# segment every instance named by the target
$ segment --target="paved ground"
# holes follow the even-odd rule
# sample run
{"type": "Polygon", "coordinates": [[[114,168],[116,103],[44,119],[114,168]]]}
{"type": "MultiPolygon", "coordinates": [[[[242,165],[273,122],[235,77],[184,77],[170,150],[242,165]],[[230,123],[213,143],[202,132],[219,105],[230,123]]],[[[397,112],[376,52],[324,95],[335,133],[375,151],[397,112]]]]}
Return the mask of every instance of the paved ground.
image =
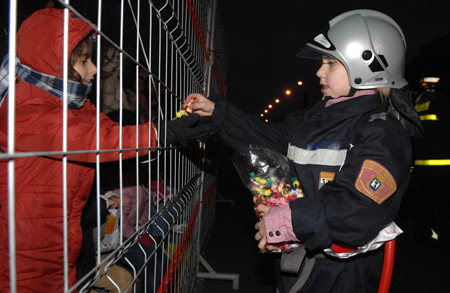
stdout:
{"type": "MultiPolygon", "coordinates": [[[[219,178],[218,192],[224,199],[233,200],[233,204],[216,202],[216,218],[211,235],[204,251],[203,256],[215,271],[219,273],[240,274],[239,290],[232,290],[232,281],[224,280],[198,280],[196,288],[196,293],[246,292],[271,293],[275,292],[275,282],[270,254],[260,254],[257,250],[253,226],[257,219],[253,212],[250,195],[241,184],[231,184],[237,181],[233,171],[219,178]]],[[[411,217],[411,208],[408,200],[406,200],[396,223],[404,230],[404,234],[397,239],[395,260],[390,292],[398,293],[409,292],[450,292],[450,247],[432,241],[422,242],[414,241],[414,227],[411,217]]]]}

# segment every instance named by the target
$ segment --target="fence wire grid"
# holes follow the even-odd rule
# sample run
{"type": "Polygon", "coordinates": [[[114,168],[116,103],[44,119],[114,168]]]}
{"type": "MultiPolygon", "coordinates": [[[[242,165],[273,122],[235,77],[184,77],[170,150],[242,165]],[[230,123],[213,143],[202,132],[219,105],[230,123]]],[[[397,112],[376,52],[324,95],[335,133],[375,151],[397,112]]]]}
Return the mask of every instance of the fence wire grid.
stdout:
{"type": "MultiPolygon", "coordinates": [[[[201,250],[214,217],[216,180],[216,168],[208,140],[189,141],[173,145],[160,138],[152,146],[152,138],[164,131],[164,123],[175,118],[186,96],[193,92],[226,95],[227,50],[217,0],[141,0],[103,1],[80,0],[28,1],[9,1],[8,23],[5,30],[8,40],[3,44],[0,52],[8,62],[9,87],[7,96],[1,105],[0,124],[0,171],[3,176],[0,182],[0,251],[3,264],[0,274],[0,292],[62,292],[192,292],[197,276],[201,250]],[[63,66],[60,77],[64,86],[58,114],[60,127],[48,136],[49,129],[42,129],[42,133],[34,135],[35,140],[23,140],[27,133],[22,127],[24,118],[20,102],[22,91],[10,82],[16,79],[16,55],[20,48],[20,26],[37,10],[46,7],[63,10],[63,66]],[[68,97],[70,42],[68,25],[71,17],[77,17],[90,26],[96,38],[93,44],[92,60],[97,69],[87,103],[96,107],[88,133],[76,133],[71,125],[75,110],[69,107],[68,97]],[[21,245],[33,241],[32,231],[52,244],[47,247],[21,245]],[[89,146],[72,147],[71,140],[74,135],[90,141],[89,146]],[[40,182],[48,170],[36,165],[55,168],[52,182],[40,182]],[[104,119],[112,120],[118,126],[108,130],[103,127],[104,119]],[[50,218],[56,216],[43,226],[39,216],[50,218]],[[85,176],[74,179],[74,170],[85,176]],[[26,197],[35,192],[34,203],[26,197]],[[79,190],[89,190],[80,198],[79,190]],[[48,210],[48,202],[53,202],[52,211],[48,210]],[[114,143],[108,143],[112,136],[117,138],[114,143]],[[50,235],[42,235],[46,231],[55,231],[50,235]]],[[[28,131],[35,131],[37,124],[51,126],[38,119],[47,119],[45,112],[42,117],[29,116],[34,126],[28,131]]]]}

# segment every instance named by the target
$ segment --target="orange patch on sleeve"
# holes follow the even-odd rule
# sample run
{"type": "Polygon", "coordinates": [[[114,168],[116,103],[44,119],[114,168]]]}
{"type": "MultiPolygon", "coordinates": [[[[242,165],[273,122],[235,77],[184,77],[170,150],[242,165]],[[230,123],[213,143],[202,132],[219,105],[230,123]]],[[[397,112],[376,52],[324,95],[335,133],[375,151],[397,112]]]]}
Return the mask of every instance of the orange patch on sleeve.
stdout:
{"type": "Polygon", "coordinates": [[[389,171],[382,165],[375,161],[366,159],[362,166],[359,174],[355,182],[355,187],[356,189],[376,202],[380,204],[388,198],[397,190],[397,186],[395,180],[389,171]]]}

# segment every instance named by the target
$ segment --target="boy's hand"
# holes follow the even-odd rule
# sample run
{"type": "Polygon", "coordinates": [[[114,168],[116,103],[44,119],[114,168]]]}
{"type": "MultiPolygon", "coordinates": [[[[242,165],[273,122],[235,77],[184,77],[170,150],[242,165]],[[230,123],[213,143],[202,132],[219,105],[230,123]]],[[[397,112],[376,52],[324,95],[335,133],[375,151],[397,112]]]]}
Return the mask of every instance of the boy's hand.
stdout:
{"type": "Polygon", "coordinates": [[[201,116],[211,116],[214,110],[215,104],[215,103],[210,100],[202,95],[197,93],[192,93],[186,97],[186,99],[183,105],[183,108],[187,110],[186,111],[187,115],[193,113],[197,114],[201,116]]]}

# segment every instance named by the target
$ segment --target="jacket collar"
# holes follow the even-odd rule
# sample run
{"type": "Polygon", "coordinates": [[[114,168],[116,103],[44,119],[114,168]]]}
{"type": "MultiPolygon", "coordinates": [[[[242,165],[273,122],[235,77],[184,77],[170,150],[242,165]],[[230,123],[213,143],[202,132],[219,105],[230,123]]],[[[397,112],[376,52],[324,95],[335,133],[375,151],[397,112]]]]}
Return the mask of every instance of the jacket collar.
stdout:
{"type": "Polygon", "coordinates": [[[330,99],[326,102],[325,107],[327,107],[340,102],[356,98],[362,96],[367,95],[371,95],[376,94],[376,90],[360,90],[356,92],[355,93],[355,94],[351,96],[341,97],[333,99],[330,99]]]}
{"type": "Polygon", "coordinates": [[[347,99],[337,103],[335,103],[327,107],[322,109],[321,114],[322,117],[327,119],[327,121],[321,121],[324,123],[334,122],[338,120],[345,119],[351,117],[360,115],[376,109],[382,106],[382,102],[380,94],[376,92],[368,95],[361,95],[354,99],[347,99]]]}

